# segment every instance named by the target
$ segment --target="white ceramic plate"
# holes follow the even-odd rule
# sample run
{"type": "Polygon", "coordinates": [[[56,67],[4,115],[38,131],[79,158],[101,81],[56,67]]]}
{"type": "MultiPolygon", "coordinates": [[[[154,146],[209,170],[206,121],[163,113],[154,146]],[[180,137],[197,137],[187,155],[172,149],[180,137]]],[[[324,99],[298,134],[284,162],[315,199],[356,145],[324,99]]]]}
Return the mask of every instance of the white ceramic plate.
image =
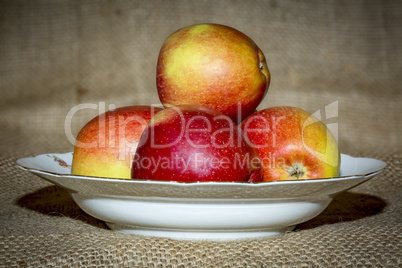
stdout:
{"type": "Polygon", "coordinates": [[[196,182],[190,183],[150,180],[128,180],[79,176],[71,175],[72,152],[63,154],[44,154],[17,160],[18,166],[35,174],[42,178],[66,189],[80,208],[94,217],[104,221],[113,230],[129,233],[183,239],[208,239],[219,240],[240,239],[270,236],[292,230],[296,225],[314,218],[326,208],[335,195],[359,185],[383,171],[387,165],[383,161],[367,158],[356,158],[343,154],[341,156],[341,164],[340,177],[325,179],[253,183],[243,182],[196,182]]]}

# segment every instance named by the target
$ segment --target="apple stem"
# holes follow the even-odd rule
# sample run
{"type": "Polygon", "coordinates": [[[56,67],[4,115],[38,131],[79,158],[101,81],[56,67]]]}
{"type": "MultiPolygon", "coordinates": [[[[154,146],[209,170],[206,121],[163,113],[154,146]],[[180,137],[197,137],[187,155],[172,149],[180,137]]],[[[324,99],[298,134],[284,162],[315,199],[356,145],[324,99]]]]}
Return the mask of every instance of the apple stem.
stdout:
{"type": "Polygon", "coordinates": [[[288,171],[289,175],[294,179],[298,179],[304,176],[305,172],[306,172],[304,168],[299,164],[297,163],[289,168],[288,171]]]}

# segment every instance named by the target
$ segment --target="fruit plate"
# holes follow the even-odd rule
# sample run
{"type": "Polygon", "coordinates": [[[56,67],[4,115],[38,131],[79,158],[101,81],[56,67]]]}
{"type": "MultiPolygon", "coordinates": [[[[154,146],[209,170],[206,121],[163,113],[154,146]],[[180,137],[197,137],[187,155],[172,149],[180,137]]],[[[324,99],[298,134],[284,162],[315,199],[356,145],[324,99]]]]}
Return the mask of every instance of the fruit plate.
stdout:
{"type": "Polygon", "coordinates": [[[80,208],[91,216],[106,222],[110,229],[121,232],[149,236],[167,237],[177,239],[197,239],[220,240],[245,239],[276,235],[292,230],[296,225],[316,217],[327,207],[335,195],[350,189],[368,180],[386,169],[386,162],[368,158],[357,158],[342,154],[340,176],[335,178],[308,180],[265,182],[256,183],[240,182],[194,182],[190,183],[152,180],[129,180],[71,175],[72,152],[61,154],[44,154],[17,160],[17,166],[66,189],[80,208]]]}

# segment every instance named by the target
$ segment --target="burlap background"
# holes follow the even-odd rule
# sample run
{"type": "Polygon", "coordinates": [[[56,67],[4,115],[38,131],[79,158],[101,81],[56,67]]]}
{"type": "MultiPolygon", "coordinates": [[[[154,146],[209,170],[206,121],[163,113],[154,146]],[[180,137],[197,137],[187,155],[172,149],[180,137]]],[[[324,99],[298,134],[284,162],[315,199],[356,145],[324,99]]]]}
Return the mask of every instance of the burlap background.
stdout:
{"type": "MultiPolygon", "coordinates": [[[[402,267],[401,162],[402,145],[400,141],[402,105],[402,3],[397,1],[135,1],[2,1],[0,5],[0,203],[0,266],[11,267],[65,266],[200,267],[267,267],[276,266],[299,267],[402,267]],[[155,69],[158,52],[165,38],[177,28],[201,22],[212,22],[230,25],[248,34],[264,50],[272,76],[270,89],[260,108],[277,105],[290,105],[302,108],[312,113],[338,101],[338,117],[329,122],[338,123],[339,144],[343,153],[376,158],[386,161],[390,166],[383,174],[337,197],[319,217],[298,226],[294,233],[258,240],[227,242],[179,241],[119,234],[108,230],[104,224],[81,211],[64,190],[16,168],[13,162],[18,158],[42,153],[71,151],[73,146],[67,138],[64,123],[68,112],[78,104],[89,103],[104,107],[159,103],[155,83],[155,69]]],[[[98,113],[97,109],[84,109],[73,115],[70,132],[74,135],[85,122],[98,113]]]]}

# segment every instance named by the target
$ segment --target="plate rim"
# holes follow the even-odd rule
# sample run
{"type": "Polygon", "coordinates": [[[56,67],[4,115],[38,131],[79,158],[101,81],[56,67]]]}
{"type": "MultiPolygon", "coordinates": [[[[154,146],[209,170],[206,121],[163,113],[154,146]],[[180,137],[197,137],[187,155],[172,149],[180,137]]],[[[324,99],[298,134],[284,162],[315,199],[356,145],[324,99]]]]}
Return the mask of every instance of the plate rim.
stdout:
{"type": "Polygon", "coordinates": [[[105,181],[127,183],[138,183],[161,184],[193,185],[211,184],[224,185],[253,185],[278,184],[301,183],[314,183],[332,180],[344,180],[374,176],[386,170],[388,166],[386,162],[378,159],[366,157],[356,157],[345,154],[341,154],[341,157],[348,157],[356,159],[368,159],[380,162],[384,166],[381,168],[367,173],[325,178],[309,179],[291,180],[269,181],[256,182],[240,181],[206,181],[186,182],[170,180],[153,180],[131,179],[113,178],[70,174],[48,171],[25,166],[20,162],[23,160],[30,159],[34,159],[41,156],[74,154],[72,152],[68,152],[66,153],[46,153],[28,157],[23,157],[15,160],[15,164],[20,168],[35,174],[39,174],[50,175],[54,177],[65,177],[75,179],[99,181],[105,181]]]}

